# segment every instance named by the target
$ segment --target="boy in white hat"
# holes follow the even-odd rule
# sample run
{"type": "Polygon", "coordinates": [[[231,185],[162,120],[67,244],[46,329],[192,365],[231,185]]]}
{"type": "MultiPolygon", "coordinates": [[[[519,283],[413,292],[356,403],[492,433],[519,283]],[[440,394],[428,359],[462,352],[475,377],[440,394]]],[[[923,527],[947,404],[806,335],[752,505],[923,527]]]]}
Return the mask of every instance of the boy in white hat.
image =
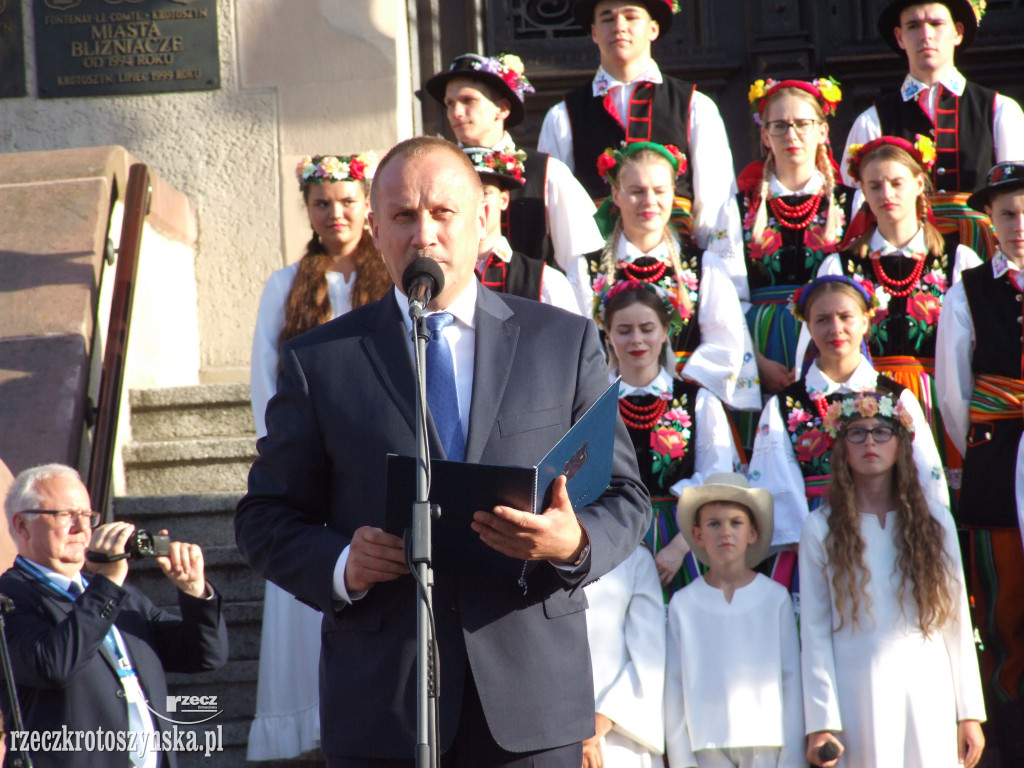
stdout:
{"type": "Polygon", "coordinates": [[[752,570],[767,554],[773,530],[773,500],[769,491],[751,487],[743,475],[734,473],[711,474],[704,485],[682,489],[677,510],[677,523],[699,561],[708,568],[705,574],[674,595],[669,603],[665,697],[666,744],[670,768],[737,766],[748,768],[805,766],[799,641],[792,601],[785,587],[752,570]]]}

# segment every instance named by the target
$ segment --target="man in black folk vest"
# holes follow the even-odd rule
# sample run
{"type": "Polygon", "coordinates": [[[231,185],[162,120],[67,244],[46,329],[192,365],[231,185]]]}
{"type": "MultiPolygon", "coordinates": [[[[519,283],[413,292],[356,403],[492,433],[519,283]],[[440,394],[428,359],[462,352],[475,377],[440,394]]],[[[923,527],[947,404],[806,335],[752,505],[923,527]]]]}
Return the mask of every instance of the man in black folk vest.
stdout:
{"type": "MultiPolygon", "coordinates": [[[[586,280],[586,268],[579,256],[603,246],[603,240],[593,220],[595,208],[589,196],[564,163],[543,153],[531,150],[525,151],[525,184],[511,191],[511,201],[502,218],[502,233],[516,251],[558,267],[567,275],[579,302],[586,300],[590,294],[579,285],[586,280]]],[[[509,54],[487,57],[467,53],[456,58],[447,70],[436,74],[424,84],[424,91],[445,106],[447,119],[460,144],[467,147],[483,147],[511,154],[519,151],[506,129],[518,125],[525,117],[524,98],[533,89],[525,75],[521,59],[509,54]]],[[[581,311],[587,315],[590,306],[580,306],[581,311]]]]}
{"type": "Polygon", "coordinates": [[[511,194],[525,186],[524,164],[525,154],[522,150],[512,153],[480,147],[463,147],[463,152],[469,157],[481,180],[486,208],[485,233],[480,242],[476,272],[483,285],[492,290],[541,301],[577,314],[581,314],[576,297],[565,275],[539,260],[528,257],[512,247],[502,232],[501,226],[503,215],[509,208],[511,194]]]}
{"type": "MultiPolygon", "coordinates": [[[[960,230],[961,241],[987,259],[995,249],[987,230],[988,219],[966,206],[966,196],[984,183],[986,173],[996,162],[1024,160],[1024,114],[1016,101],[967,80],[954,65],[955,50],[969,46],[976,37],[984,5],[978,0],[946,0],[923,3],[910,0],[894,0],[883,11],[878,20],[878,32],[896,52],[906,56],[909,70],[899,91],[887,92],[855,120],[845,146],[863,144],[882,135],[894,135],[913,142],[917,134],[931,137],[936,143],[937,156],[932,178],[935,193],[930,199],[941,230],[945,232],[960,230]]],[[[842,165],[845,184],[857,186],[849,174],[846,151],[842,165]]]]}
{"type": "Polygon", "coordinates": [[[651,54],[652,43],[670,29],[674,13],[672,0],[577,0],[572,9],[577,22],[590,33],[600,52],[600,65],[593,79],[566,94],[564,100],[549,110],[542,127],[538,148],[566,162],[593,198],[602,200],[611,193],[597,169],[597,159],[606,148],[617,148],[624,142],[650,141],[678,147],[688,158],[688,171],[677,178],[674,220],[685,250],[712,250],[722,259],[743,303],[749,300],[731,149],[718,108],[710,98],[696,90],[696,85],[663,74],[651,54]]]}

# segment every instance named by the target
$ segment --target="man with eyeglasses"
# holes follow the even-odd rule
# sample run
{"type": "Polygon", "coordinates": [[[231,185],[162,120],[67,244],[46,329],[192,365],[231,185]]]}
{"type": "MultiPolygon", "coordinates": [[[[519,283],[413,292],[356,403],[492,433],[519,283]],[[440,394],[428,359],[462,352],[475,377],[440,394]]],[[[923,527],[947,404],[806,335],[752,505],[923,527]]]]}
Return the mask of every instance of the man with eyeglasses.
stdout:
{"type": "Polygon", "coordinates": [[[181,618],[158,608],[137,589],[124,583],[129,569],[124,547],[135,526],[123,521],[100,525],[100,514],[91,510],[88,492],[74,468],[53,464],[27,469],[18,475],[4,500],[7,519],[18,553],[14,566],[0,577],[0,591],[14,602],[14,611],[5,620],[12,667],[26,732],[101,731],[114,733],[114,752],[58,751],[52,748],[30,753],[36,768],[90,768],[99,764],[148,768],[177,765],[175,754],[152,749],[153,742],[171,730],[165,671],[196,672],[215,669],[227,662],[227,632],[218,597],[205,579],[203,554],[198,545],[172,541],[170,556],[156,558],[162,572],[177,589],[181,618]],[[106,557],[106,562],[86,563],[87,550],[106,557]]]}
{"type": "Polygon", "coordinates": [[[918,134],[935,140],[937,155],[932,177],[933,191],[929,199],[943,233],[959,231],[962,243],[986,258],[993,256],[995,246],[988,232],[988,220],[967,205],[966,196],[984,183],[986,171],[997,162],[1024,160],[1024,112],[1015,100],[967,80],[954,64],[955,51],[971,46],[977,34],[986,4],[980,0],[942,0],[938,2],[895,0],[887,5],[878,18],[878,31],[892,50],[906,58],[909,70],[899,90],[886,93],[856,119],[850,131],[841,165],[845,184],[857,187],[848,169],[849,148],[888,134],[913,142],[918,134]]]}

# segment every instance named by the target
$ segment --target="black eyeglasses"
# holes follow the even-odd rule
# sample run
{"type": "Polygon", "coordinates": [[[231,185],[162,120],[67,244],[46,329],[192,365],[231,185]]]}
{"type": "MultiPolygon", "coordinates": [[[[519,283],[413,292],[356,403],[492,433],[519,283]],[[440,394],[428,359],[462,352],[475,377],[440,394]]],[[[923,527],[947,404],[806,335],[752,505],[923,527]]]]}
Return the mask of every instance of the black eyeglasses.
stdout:
{"type": "Polygon", "coordinates": [[[798,136],[804,136],[821,121],[814,119],[798,119],[791,121],[776,120],[765,123],[765,127],[769,135],[775,137],[781,137],[785,136],[789,129],[792,127],[798,136]]]}
{"type": "Polygon", "coordinates": [[[892,439],[895,433],[895,428],[888,426],[880,426],[869,429],[862,427],[852,427],[843,431],[843,436],[849,443],[858,444],[864,443],[868,435],[870,434],[875,443],[885,443],[892,439]]]}
{"type": "Polygon", "coordinates": [[[62,525],[69,528],[73,526],[76,521],[84,526],[86,523],[91,527],[96,527],[99,523],[101,519],[100,513],[90,510],[86,511],[64,510],[46,510],[38,509],[36,510],[26,510],[22,512],[25,514],[40,514],[51,515],[62,525]]]}

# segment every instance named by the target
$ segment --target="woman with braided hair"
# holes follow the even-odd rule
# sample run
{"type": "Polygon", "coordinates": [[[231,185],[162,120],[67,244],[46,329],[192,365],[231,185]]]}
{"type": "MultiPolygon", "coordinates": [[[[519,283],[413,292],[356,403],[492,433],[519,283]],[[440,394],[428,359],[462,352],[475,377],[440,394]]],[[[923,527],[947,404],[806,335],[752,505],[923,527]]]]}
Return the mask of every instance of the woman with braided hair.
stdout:
{"type": "Polygon", "coordinates": [[[618,150],[608,149],[598,158],[598,169],[611,183],[611,194],[594,214],[602,234],[608,238],[604,249],[586,255],[595,294],[621,278],[655,283],[666,278],[677,286],[682,320],[681,328],[673,340],[677,370],[683,378],[696,381],[714,393],[726,406],[740,410],[759,410],[760,396],[751,342],[741,314],[739,299],[725,266],[712,251],[687,257],[670,222],[673,211],[674,178],[686,169],[687,159],[677,148],[649,142],[633,142],[618,150]]]}
{"type": "Polygon", "coordinates": [[[982,263],[976,252],[960,243],[957,233],[942,235],[931,220],[927,195],[930,185],[928,172],[935,160],[934,144],[928,138],[919,136],[914,144],[900,138],[883,136],[864,145],[849,148],[850,173],[860,184],[865,200],[839,253],[827,257],[818,273],[850,275],[870,288],[878,303],[867,345],[876,369],[911,390],[925,411],[953,489],[959,488],[960,457],[945,433],[934,379],[936,338],[939,321],[947,291],[960,280],[964,270],[982,263]]]}
{"type": "MultiPolygon", "coordinates": [[[[365,224],[369,206],[369,186],[377,160],[373,153],[346,156],[320,155],[304,158],[295,169],[313,234],[300,261],[272,273],[263,291],[254,335],[251,368],[251,400],[258,438],[266,435],[265,409],[276,388],[281,343],[359,306],[381,298],[392,284],[365,224]]],[[[256,716],[250,729],[247,760],[268,760],[294,757],[318,747],[320,730],[318,675],[321,615],[268,581],[266,586],[259,669],[256,716]]]]}
{"type": "Polygon", "coordinates": [[[754,345],[763,393],[774,394],[798,378],[797,361],[798,323],[786,307],[794,291],[812,280],[826,255],[835,251],[844,230],[854,191],[836,182],[838,171],[830,151],[828,118],[834,115],[842,93],[833,79],[820,78],[813,81],[759,79],[751,86],[749,97],[765,154],[764,162],[753,162],[739,175],[739,203],[743,219],[744,249],[751,304],[746,314],[754,345]]]}

